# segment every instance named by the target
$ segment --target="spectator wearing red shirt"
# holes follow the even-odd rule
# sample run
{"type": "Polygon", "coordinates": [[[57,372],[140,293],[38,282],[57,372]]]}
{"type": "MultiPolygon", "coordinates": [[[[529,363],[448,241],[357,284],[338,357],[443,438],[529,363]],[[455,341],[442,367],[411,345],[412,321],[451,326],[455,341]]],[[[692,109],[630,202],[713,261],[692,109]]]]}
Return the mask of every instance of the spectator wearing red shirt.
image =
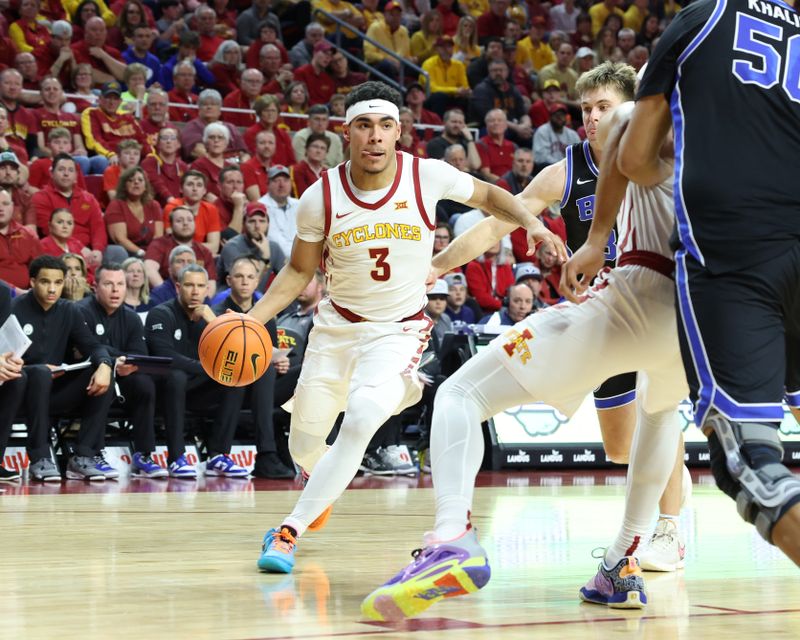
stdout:
{"type": "Polygon", "coordinates": [[[346,95],[351,92],[354,87],[363,83],[368,79],[365,73],[350,71],[348,60],[341,51],[335,51],[331,58],[331,62],[329,66],[329,73],[333,79],[335,84],[335,93],[346,95]]]}
{"type": "Polygon", "coordinates": [[[543,278],[541,291],[539,295],[542,300],[549,305],[554,305],[560,302],[562,298],[559,288],[561,277],[561,267],[558,263],[558,258],[554,251],[547,249],[543,242],[537,249],[534,257],[532,261],[541,271],[543,278]]]}
{"type": "Polygon", "coordinates": [[[406,107],[401,107],[400,112],[401,135],[396,144],[396,149],[418,157],[427,157],[425,142],[420,140],[414,128],[414,116],[410,109],[406,107]]]}
{"type": "Polygon", "coordinates": [[[145,105],[144,116],[140,121],[140,125],[146,137],[147,142],[151,149],[155,149],[158,138],[158,134],[162,128],[171,126],[168,116],[169,109],[168,106],[169,98],[167,94],[163,89],[157,88],[152,88],[147,91],[145,105]]]}
{"type": "MultiPolygon", "coordinates": [[[[22,75],[16,69],[7,69],[0,74],[0,102],[7,112],[7,122],[2,131],[10,136],[18,139],[22,148],[35,148],[36,142],[36,119],[32,111],[22,106],[19,101],[23,87],[22,75]]],[[[23,162],[27,162],[27,150],[23,162]]]]}
{"type": "Polygon", "coordinates": [[[292,188],[292,197],[299,198],[305,191],[309,187],[319,179],[322,171],[326,168],[324,163],[330,144],[328,137],[320,133],[311,133],[306,140],[304,160],[290,167],[290,177],[292,188]]]}
{"type": "Polygon", "coordinates": [[[248,49],[246,55],[245,60],[247,68],[260,68],[259,60],[265,44],[272,44],[278,48],[280,55],[280,64],[291,66],[288,52],[282,41],[278,38],[279,34],[279,21],[276,16],[272,15],[261,25],[259,32],[259,39],[248,43],[246,42],[247,38],[242,36],[241,30],[237,30],[237,34],[238,42],[248,45],[248,49]]]}
{"type": "Polygon", "coordinates": [[[151,151],[146,137],[134,115],[127,113],[118,113],[117,111],[121,103],[121,85],[116,81],[103,84],[99,106],[85,110],[81,117],[82,132],[88,148],[105,157],[113,164],[118,161],[117,152],[117,146],[123,140],[130,139],[135,140],[141,145],[143,156],[151,151]]]}
{"type": "Polygon", "coordinates": [[[74,254],[82,257],[84,261],[90,281],[94,282],[94,273],[96,269],[102,262],[103,257],[101,252],[91,250],[73,236],[75,225],[72,213],[67,209],[55,209],[50,216],[49,229],[50,234],[41,240],[41,245],[44,253],[58,258],[66,254],[74,254]]]}
{"type": "Polygon", "coordinates": [[[20,162],[12,151],[2,151],[0,155],[0,186],[11,194],[14,207],[14,220],[22,224],[32,233],[36,236],[36,221],[31,208],[31,195],[26,187],[20,187],[20,162]]]}
{"type": "Polygon", "coordinates": [[[103,216],[98,202],[91,194],[77,187],[77,167],[74,160],[66,154],[59,154],[53,158],[52,182],[32,197],[31,205],[40,234],[44,235],[48,232],[50,215],[55,208],[66,208],[72,212],[75,222],[75,237],[87,247],[103,252],[108,243],[103,216]]]}
{"type": "Polygon", "coordinates": [[[501,244],[497,243],[478,258],[467,265],[465,271],[470,295],[475,299],[485,313],[489,313],[500,310],[507,288],[515,282],[513,271],[510,265],[506,263],[501,248],[501,244]]]}
{"type": "MultiPolygon", "coordinates": [[[[169,102],[186,105],[198,105],[198,96],[193,93],[196,76],[196,71],[194,66],[191,62],[184,60],[175,65],[172,72],[173,80],[173,88],[168,92],[169,102]]],[[[169,119],[173,122],[179,122],[186,123],[196,118],[198,114],[198,107],[191,107],[169,106],[169,119]]]]}
{"type": "Polygon", "coordinates": [[[122,81],[126,65],[119,50],[106,44],[107,34],[107,28],[102,18],[96,16],[89,19],[85,24],[83,39],[71,46],[76,64],[86,63],[93,67],[93,80],[95,84],[107,82],[114,80],[122,81]]]}
{"type": "Polygon", "coordinates": [[[169,223],[170,213],[175,207],[185,206],[195,215],[194,230],[194,239],[205,244],[214,257],[219,253],[221,225],[217,206],[203,199],[207,192],[206,187],[206,176],[201,172],[189,169],[184,175],[181,181],[181,189],[182,197],[171,200],[164,208],[164,216],[165,226],[169,223]]]}
{"type": "Polygon", "coordinates": [[[21,53],[32,53],[36,56],[42,54],[48,49],[50,41],[50,32],[47,27],[37,22],[36,18],[39,12],[39,3],[35,0],[21,0],[18,11],[21,19],[12,22],[8,29],[8,33],[14,44],[17,51],[21,53]]]}
{"type": "MultiPolygon", "coordinates": [[[[426,98],[425,91],[421,84],[415,82],[408,86],[405,96],[405,104],[411,111],[414,117],[415,123],[429,125],[442,125],[443,121],[439,115],[423,107],[426,98]]],[[[436,130],[430,129],[418,130],[417,136],[426,141],[430,140],[437,134],[436,130]]]]}
{"type": "Polygon", "coordinates": [[[171,250],[180,245],[187,245],[191,247],[196,257],[198,263],[203,265],[209,273],[209,284],[215,283],[217,275],[214,257],[206,246],[195,239],[196,235],[196,218],[190,207],[180,204],[172,207],[168,216],[170,233],[152,241],[146,250],[144,262],[149,284],[152,289],[162,284],[169,276],[169,257],[171,250]]]}
{"type": "Polygon", "coordinates": [[[272,163],[272,159],[275,153],[276,141],[274,132],[266,130],[260,130],[256,136],[256,145],[255,154],[246,162],[241,165],[244,182],[244,191],[249,201],[257,201],[267,192],[269,182],[267,173],[272,163]]]}
{"type": "Polygon", "coordinates": [[[257,68],[262,72],[264,79],[260,95],[275,94],[279,101],[283,100],[285,90],[294,79],[294,75],[290,65],[286,63],[281,54],[281,50],[277,43],[263,44],[254,64],[248,64],[248,68],[257,68]]]}
{"type": "MultiPolygon", "coordinates": [[[[214,89],[205,89],[199,96],[198,103],[199,107],[198,116],[186,124],[181,131],[180,137],[184,158],[190,162],[208,155],[208,151],[204,146],[204,137],[206,128],[212,124],[217,124],[226,129],[228,143],[224,153],[226,157],[240,156],[238,160],[246,160],[247,148],[244,140],[238,129],[233,124],[221,121],[222,109],[222,96],[214,89]]],[[[222,167],[221,161],[218,166],[222,167]]]]}
{"type": "Polygon", "coordinates": [[[256,123],[256,117],[252,107],[259,96],[264,82],[263,74],[258,69],[246,69],[241,76],[241,88],[228,94],[223,100],[223,107],[245,110],[249,113],[229,112],[222,111],[222,120],[238,127],[250,127],[256,123]]]}
{"type": "Polygon", "coordinates": [[[29,286],[28,266],[33,259],[44,252],[39,240],[19,223],[13,220],[14,210],[11,194],[4,190],[0,190],[0,279],[4,282],[18,290],[27,290],[29,286]]]}
{"type": "Polygon", "coordinates": [[[277,98],[271,95],[263,95],[255,102],[254,109],[259,121],[245,131],[244,138],[247,148],[252,152],[256,152],[256,135],[262,131],[271,131],[275,137],[275,149],[272,159],[272,164],[281,164],[285,166],[290,166],[296,162],[296,157],[292,145],[292,141],[285,126],[280,119],[280,104],[277,98]]]}
{"type": "Polygon", "coordinates": [[[197,52],[197,57],[202,61],[207,63],[211,60],[219,47],[225,40],[216,33],[216,26],[217,16],[215,11],[207,5],[200,5],[195,12],[194,17],[195,25],[195,29],[199,36],[200,42],[197,52]]]}
{"type": "Polygon", "coordinates": [[[532,175],[534,167],[534,161],[532,149],[521,147],[514,151],[512,169],[501,176],[496,185],[509,191],[512,195],[516,195],[522,192],[532,180],[532,175]]]}
{"type": "Polygon", "coordinates": [[[163,207],[172,198],[179,198],[181,194],[181,179],[188,169],[188,165],[179,157],[178,152],[180,148],[178,130],[171,126],[162,128],[157,135],[156,151],[145,158],[141,164],[153,189],[156,198],[163,207]]]}
{"type": "Polygon", "coordinates": [[[532,104],[528,113],[533,127],[537,128],[549,122],[550,118],[550,109],[552,105],[563,101],[563,94],[559,81],[554,79],[549,79],[544,82],[543,86],[542,97],[532,104]]]}
{"type": "Polygon", "coordinates": [[[219,174],[219,197],[215,204],[217,206],[223,235],[228,239],[242,232],[244,209],[247,199],[244,192],[244,181],[241,169],[237,166],[226,166],[219,174]]]}
{"type": "Polygon", "coordinates": [[[207,155],[197,159],[190,165],[191,169],[201,172],[206,176],[207,199],[214,203],[220,194],[220,173],[227,163],[227,157],[226,153],[229,145],[230,139],[228,131],[224,124],[218,122],[207,125],[203,135],[203,144],[207,155]]]}
{"type": "Polygon", "coordinates": [[[460,10],[457,12],[458,6],[454,0],[439,0],[435,8],[441,15],[442,29],[442,34],[455,37],[458,27],[458,23],[460,19],[460,10]]]}
{"type": "Polygon", "coordinates": [[[508,128],[507,117],[501,109],[492,109],[486,114],[485,121],[487,129],[487,135],[481,138],[476,146],[481,159],[481,167],[480,171],[484,178],[492,183],[496,183],[500,176],[511,170],[513,163],[513,155],[516,148],[515,144],[505,138],[505,133],[508,128]]]}
{"type": "Polygon", "coordinates": [[[245,67],[242,61],[241,48],[235,40],[226,40],[219,46],[207,68],[213,75],[215,79],[213,87],[223,95],[239,90],[241,75],[245,67]]]}
{"type": "MultiPolygon", "coordinates": [[[[71,47],[71,43],[73,31],[71,24],[65,20],[58,20],[52,23],[49,46],[36,57],[39,74],[42,76],[51,75],[60,79],[63,84],[69,84],[70,76],[75,64],[74,57],[71,47]]],[[[0,62],[4,61],[5,52],[0,43],[0,62]]]]}
{"type": "Polygon", "coordinates": [[[310,64],[304,65],[294,71],[294,80],[304,82],[308,90],[309,96],[309,105],[322,104],[327,104],[331,97],[336,91],[336,85],[334,80],[326,71],[330,64],[335,47],[328,40],[321,40],[314,45],[312,60],[310,64]]]}
{"type": "Polygon", "coordinates": [[[71,155],[76,162],[78,175],[77,184],[80,189],[87,189],[81,167],[81,157],[76,157],[72,152],[71,134],[68,130],[60,127],[49,131],[46,149],[50,157],[37,158],[29,167],[28,185],[39,191],[49,184],[51,180],[52,158],[59,154],[71,155]]]}
{"type": "Polygon", "coordinates": [[[9,151],[15,154],[22,164],[28,164],[29,158],[26,148],[25,142],[21,140],[9,130],[8,121],[8,110],[0,104],[0,151],[9,151]]]}
{"type": "Polygon", "coordinates": [[[37,146],[44,156],[51,156],[58,152],[71,153],[84,173],[102,174],[108,163],[104,156],[98,156],[88,157],[88,152],[85,147],[81,127],[80,117],[74,113],[64,112],[61,108],[65,100],[63,89],[59,79],[52,77],[47,77],[41,83],[40,90],[43,106],[33,112],[37,121],[37,146]],[[50,132],[58,128],[66,130],[70,144],[68,150],[59,147],[59,151],[54,151],[50,146],[50,132]]]}
{"type": "Polygon", "coordinates": [[[505,25],[508,20],[506,13],[510,4],[510,0],[490,0],[489,6],[489,10],[484,13],[477,18],[477,29],[480,45],[485,45],[487,38],[492,37],[503,38],[505,34],[505,25]]]}
{"type": "Polygon", "coordinates": [[[41,80],[42,79],[38,69],[37,60],[33,53],[17,53],[14,59],[14,68],[22,74],[23,82],[23,89],[27,91],[38,91],[41,80]]]}
{"type": "Polygon", "coordinates": [[[163,235],[164,231],[161,206],[153,198],[153,192],[145,173],[141,167],[137,166],[126,170],[121,174],[115,190],[115,197],[108,206],[104,215],[110,240],[126,250],[128,254],[143,258],[147,247],[151,241],[163,235]]]}

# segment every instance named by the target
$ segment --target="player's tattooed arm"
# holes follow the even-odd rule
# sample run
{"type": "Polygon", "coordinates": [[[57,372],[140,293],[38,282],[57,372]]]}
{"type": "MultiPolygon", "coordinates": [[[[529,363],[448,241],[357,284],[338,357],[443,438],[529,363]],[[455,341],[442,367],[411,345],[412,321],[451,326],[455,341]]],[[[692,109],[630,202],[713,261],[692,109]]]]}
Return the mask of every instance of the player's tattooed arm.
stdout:
{"type": "Polygon", "coordinates": [[[660,183],[672,173],[672,166],[663,157],[661,150],[672,124],[669,105],[662,94],[642,98],[637,101],[630,122],[619,144],[618,166],[623,175],[642,186],[652,186],[660,183]]]}

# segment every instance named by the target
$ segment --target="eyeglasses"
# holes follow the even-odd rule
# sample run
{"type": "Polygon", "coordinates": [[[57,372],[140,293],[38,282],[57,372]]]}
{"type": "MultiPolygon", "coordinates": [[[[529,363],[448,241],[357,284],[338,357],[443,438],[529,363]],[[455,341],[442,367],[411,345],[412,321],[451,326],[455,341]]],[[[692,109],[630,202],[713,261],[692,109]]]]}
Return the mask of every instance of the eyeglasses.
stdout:
{"type": "Polygon", "coordinates": [[[164,136],[159,136],[159,140],[164,141],[177,141],[178,137],[174,135],[166,135],[164,136]]]}
{"type": "Polygon", "coordinates": [[[439,240],[450,240],[450,236],[448,235],[441,235],[435,234],[434,239],[439,240]]]}

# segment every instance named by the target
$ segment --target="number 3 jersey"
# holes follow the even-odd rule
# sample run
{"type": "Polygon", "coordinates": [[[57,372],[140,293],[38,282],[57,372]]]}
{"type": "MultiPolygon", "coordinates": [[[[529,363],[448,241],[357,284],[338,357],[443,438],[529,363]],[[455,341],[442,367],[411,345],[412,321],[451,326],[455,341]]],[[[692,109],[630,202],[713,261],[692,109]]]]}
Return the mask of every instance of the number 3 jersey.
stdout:
{"type": "Polygon", "coordinates": [[[800,181],[797,170],[800,145],[800,13],[781,0],[696,0],[680,11],[660,39],[642,79],[638,97],[663,96],[669,103],[675,133],[675,206],[680,242],[693,257],[715,274],[763,263],[792,248],[800,239],[800,181]]]}
{"type": "Polygon", "coordinates": [[[394,322],[416,315],[427,303],[425,282],[430,270],[435,224],[436,203],[443,198],[465,203],[473,194],[473,177],[439,160],[422,159],[400,152],[397,156],[397,171],[392,184],[384,189],[364,192],[356,188],[349,175],[349,163],[344,163],[325,172],[301,197],[297,217],[297,237],[308,242],[324,241],[323,257],[329,296],[338,312],[349,319],[364,319],[377,322],[394,322]]]}

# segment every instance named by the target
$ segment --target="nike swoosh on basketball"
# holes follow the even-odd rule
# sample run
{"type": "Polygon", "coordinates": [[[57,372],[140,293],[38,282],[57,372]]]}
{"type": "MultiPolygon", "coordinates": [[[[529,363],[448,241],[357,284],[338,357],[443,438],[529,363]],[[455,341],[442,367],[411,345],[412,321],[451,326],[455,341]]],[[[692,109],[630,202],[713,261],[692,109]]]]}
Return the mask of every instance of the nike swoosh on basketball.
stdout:
{"type": "Polygon", "coordinates": [[[253,370],[254,377],[258,375],[258,361],[261,356],[257,353],[253,353],[251,356],[251,363],[253,370]]]}
{"type": "Polygon", "coordinates": [[[355,212],[353,211],[349,211],[349,212],[342,214],[337,213],[335,217],[338,219],[344,218],[345,217],[355,212]]]}
{"type": "Polygon", "coordinates": [[[577,181],[577,185],[581,185],[586,184],[590,182],[594,181],[594,179],[590,179],[584,180],[578,179],[577,181]]]}

